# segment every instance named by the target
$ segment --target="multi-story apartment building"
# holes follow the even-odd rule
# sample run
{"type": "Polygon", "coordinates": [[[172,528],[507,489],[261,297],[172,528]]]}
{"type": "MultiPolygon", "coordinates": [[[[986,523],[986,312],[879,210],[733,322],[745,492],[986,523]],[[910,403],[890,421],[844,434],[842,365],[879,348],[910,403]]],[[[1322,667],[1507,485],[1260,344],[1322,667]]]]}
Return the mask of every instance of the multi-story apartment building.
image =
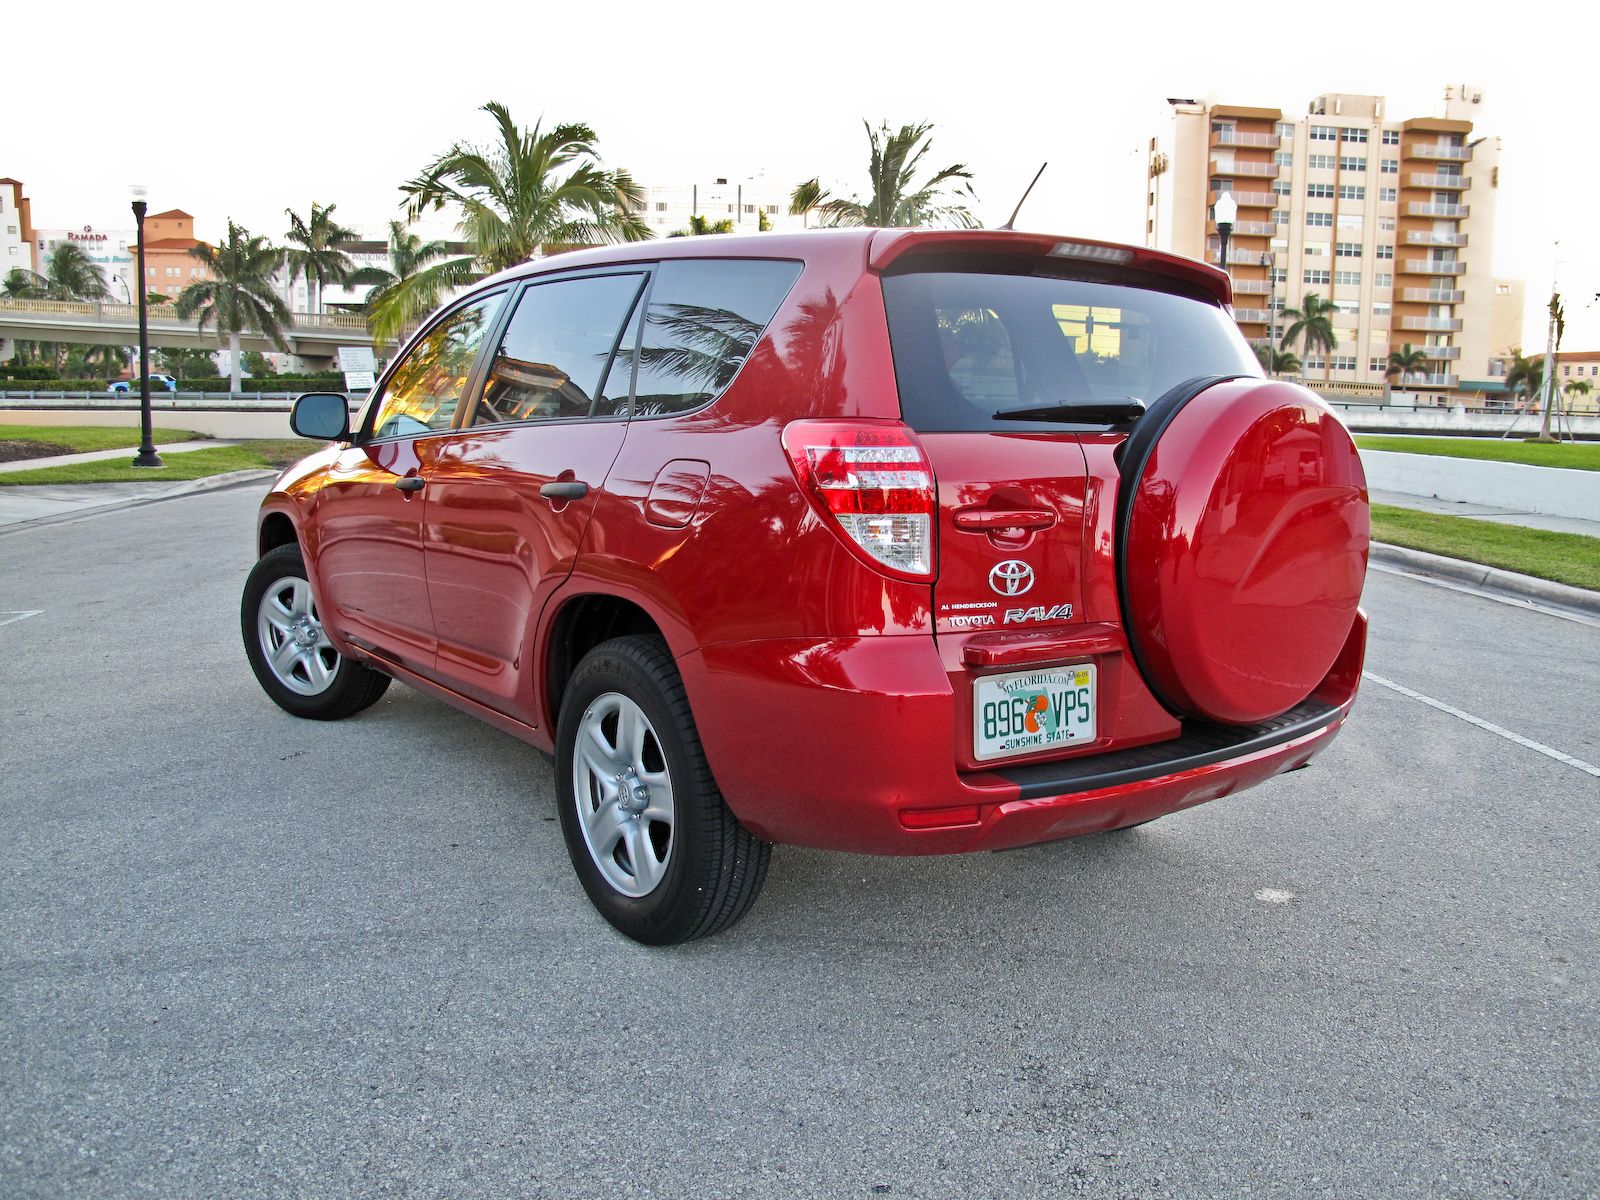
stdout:
{"type": "Polygon", "coordinates": [[[137,239],[136,229],[108,229],[86,225],[77,229],[35,229],[33,236],[35,260],[41,273],[45,271],[51,256],[59,245],[66,243],[78,246],[89,259],[100,267],[114,300],[130,299],[136,295],[136,270],[134,262],[137,239]]]}
{"type": "Polygon", "coordinates": [[[0,179],[0,278],[14,269],[37,270],[32,248],[33,238],[30,202],[23,192],[23,183],[9,177],[0,179]]]}
{"type": "Polygon", "coordinates": [[[785,187],[758,174],[742,180],[719,176],[707,181],[681,184],[646,186],[644,218],[658,238],[689,229],[690,216],[698,215],[713,223],[731,220],[735,232],[758,232],[763,218],[771,230],[803,229],[804,220],[788,214],[792,185],[785,187]]]}
{"type": "Polygon", "coordinates": [[[1405,389],[1443,400],[1464,379],[1489,380],[1492,360],[1507,351],[1494,340],[1519,319],[1521,284],[1493,279],[1490,270],[1500,139],[1473,136],[1473,119],[1482,93],[1465,86],[1448,89],[1444,117],[1392,118],[1383,97],[1331,94],[1314,99],[1305,118],[1286,116],[1282,109],[1170,99],[1171,128],[1149,140],[1146,244],[1217,264],[1221,247],[1213,207],[1225,192],[1238,204],[1226,265],[1234,280],[1236,321],[1252,342],[1280,341],[1287,327],[1280,310],[1299,307],[1310,292],[1332,305],[1337,346],[1328,354],[1301,351],[1309,374],[1336,384],[1382,384],[1391,352],[1409,345],[1427,355],[1424,369],[1405,380],[1405,389]]]}
{"type": "Polygon", "coordinates": [[[1600,350],[1557,352],[1554,378],[1561,395],[1561,402],[1568,411],[1576,415],[1600,415],[1600,350]],[[1567,391],[1572,383],[1586,383],[1590,385],[1587,390],[1567,391]]]}

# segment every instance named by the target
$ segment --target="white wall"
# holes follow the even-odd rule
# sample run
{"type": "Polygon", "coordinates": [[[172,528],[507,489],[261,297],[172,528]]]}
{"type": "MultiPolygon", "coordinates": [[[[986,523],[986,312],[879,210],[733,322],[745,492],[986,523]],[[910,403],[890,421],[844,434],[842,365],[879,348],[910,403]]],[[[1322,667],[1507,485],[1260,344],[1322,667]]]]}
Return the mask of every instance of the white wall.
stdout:
{"type": "Polygon", "coordinates": [[[1397,452],[1361,450],[1361,458],[1370,489],[1494,506],[1519,511],[1600,521],[1600,472],[1575,470],[1397,452]]]}

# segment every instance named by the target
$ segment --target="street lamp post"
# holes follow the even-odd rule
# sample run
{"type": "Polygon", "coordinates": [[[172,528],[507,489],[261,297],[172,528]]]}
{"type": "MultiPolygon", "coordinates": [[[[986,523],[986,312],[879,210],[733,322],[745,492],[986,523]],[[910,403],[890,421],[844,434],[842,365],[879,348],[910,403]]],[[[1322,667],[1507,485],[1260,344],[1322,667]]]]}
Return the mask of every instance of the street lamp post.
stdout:
{"type": "Polygon", "coordinates": [[[1238,205],[1229,192],[1223,192],[1214,205],[1214,218],[1219,236],[1221,253],[1219,261],[1224,271],[1228,271],[1227,253],[1229,240],[1237,217],[1238,205]]]}
{"type": "Polygon", "coordinates": [[[138,368],[141,404],[141,442],[138,452],[131,465],[143,468],[158,468],[164,465],[153,444],[153,431],[149,382],[148,345],[148,302],[146,280],[144,226],[147,209],[146,188],[134,186],[130,189],[137,230],[137,279],[140,289],[137,301],[139,333],[139,363],[138,368]]]}

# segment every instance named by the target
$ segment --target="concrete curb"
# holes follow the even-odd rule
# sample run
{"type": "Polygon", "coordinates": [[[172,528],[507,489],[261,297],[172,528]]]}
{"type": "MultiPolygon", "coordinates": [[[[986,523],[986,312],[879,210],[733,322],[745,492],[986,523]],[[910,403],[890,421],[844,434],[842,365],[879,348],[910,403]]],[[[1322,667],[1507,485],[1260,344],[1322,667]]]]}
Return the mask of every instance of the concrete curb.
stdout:
{"type": "Polygon", "coordinates": [[[280,473],[275,467],[237,471],[180,482],[160,494],[116,500],[83,506],[72,510],[0,525],[0,539],[16,532],[80,520],[164,502],[195,494],[238,487],[276,477],[280,473]]]}
{"type": "Polygon", "coordinates": [[[1371,560],[1419,574],[1442,578],[1485,590],[1600,617],[1600,593],[1501,569],[1374,541],[1371,546],[1371,560]]]}

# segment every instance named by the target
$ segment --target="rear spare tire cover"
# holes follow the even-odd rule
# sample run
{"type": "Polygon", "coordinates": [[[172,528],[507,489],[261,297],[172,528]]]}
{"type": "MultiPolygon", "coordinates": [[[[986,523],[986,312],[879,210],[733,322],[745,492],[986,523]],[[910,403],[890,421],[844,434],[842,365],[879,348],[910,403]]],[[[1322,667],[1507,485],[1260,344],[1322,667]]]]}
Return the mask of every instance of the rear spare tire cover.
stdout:
{"type": "Polygon", "coordinates": [[[1192,380],[1155,403],[1122,449],[1117,558],[1120,597],[1128,640],[1144,676],[1159,699],[1178,715],[1232,724],[1253,724],[1282,713],[1304,700],[1327,675],[1350,632],[1363,584],[1370,539],[1365,478],[1355,446],[1343,426],[1320,399],[1299,385],[1243,377],[1224,381],[1192,380]]]}

